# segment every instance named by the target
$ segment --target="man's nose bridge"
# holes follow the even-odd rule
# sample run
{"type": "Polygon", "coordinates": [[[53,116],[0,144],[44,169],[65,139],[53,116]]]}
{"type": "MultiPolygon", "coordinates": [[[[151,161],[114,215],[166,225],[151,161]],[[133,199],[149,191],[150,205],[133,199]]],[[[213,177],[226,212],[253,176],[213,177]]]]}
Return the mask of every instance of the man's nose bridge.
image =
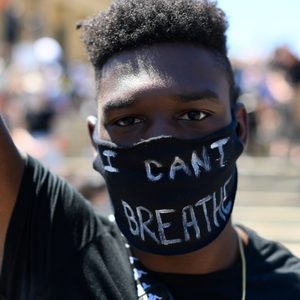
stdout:
{"type": "Polygon", "coordinates": [[[145,138],[149,138],[159,136],[163,136],[161,135],[168,136],[175,136],[176,134],[176,129],[173,127],[175,126],[172,121],[172,120],[165,118],[159,118],[154,120],[150,123],[150,124],[146,132],[147,137],[145,138]]]}

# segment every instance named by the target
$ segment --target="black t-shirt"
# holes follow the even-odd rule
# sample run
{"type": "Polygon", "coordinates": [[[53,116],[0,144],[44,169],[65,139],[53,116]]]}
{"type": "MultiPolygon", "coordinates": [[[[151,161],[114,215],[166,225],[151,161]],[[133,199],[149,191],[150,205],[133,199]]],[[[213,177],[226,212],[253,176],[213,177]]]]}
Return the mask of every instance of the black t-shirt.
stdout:
{"type": "MultiPolygon", "coordinates": [[[[49,172],[36,161],[29,157],[27,162],[19,194],[7,234],[0,286],[0,299],[17,300],[56,300],[137,299],[137,290],[134,278],[139,278],[139,283],[149,290],[147,299],[156,300],[166,300],[160,292],[167,294],[160,286],[167,287],[176,300],[210,300],[241,299],[241,266],[239,262],[227,270],[206,275],[186,275],[166,274],[151,272],[138,264],[132,268],[127,250],[124,241],[115,224],[99,216],[92,206],[65,182],[49,172]]],[[[261,238],[249,229],[244,228],[249,235],[249,245],[246,250],[247,268],[247,300],[262,300],[300,299],[300,261],[281,245],[261,238]]]]}
{"type": "Polygon", "coordinates": [[[4,299],[13,300],[60,300],[131,299],[136,299],[136,288],[124,243],[117,229],[112,223],[97,215],[93,207],[64,181],[49,172],[36,161],[29,157],[27,162],[17,201],[7,233],[0,285],[0,294],[4,299]]]}
{"type": "MultiPolygon", "coordinates": [[[[293,300],[300,299],[300,260],[292,255],[285,247],[280,244],[261,238],[253,231],[243,226],[239,225],[249,236],[249,243],[245,250],[247,274],[247,285],[246,290],[247,300],[286,300],[284,299],[293,300]]],[[[237,261],[233,266],[225,270],[203,275],[184,275],[153,272],[141,273],[140,281],[142,285],[148,286],[151,291],[151,283],[161,282],[166,286],[176,300],[189,300],[194,299],[215,300],[219,299],[226,300],[240,300],[242,297],[242,266],[241,261],[237,261]]],[[[142,270],[145,268],[138,262],[138,269],[142,270]]]]}

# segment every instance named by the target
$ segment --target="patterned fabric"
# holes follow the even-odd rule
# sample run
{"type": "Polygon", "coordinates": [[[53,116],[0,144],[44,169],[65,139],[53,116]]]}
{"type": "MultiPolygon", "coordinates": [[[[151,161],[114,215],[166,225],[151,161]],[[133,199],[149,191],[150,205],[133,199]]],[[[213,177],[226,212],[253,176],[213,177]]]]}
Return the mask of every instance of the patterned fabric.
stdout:
{"type": "Polygon", "coordinates": [[[127,243],[125,245],[129,252],[129,257],[130,263],[132,267],[133,275],[136,283],[138,299],[141,300],[174,300],[173,296],[170,293],[167,287],[163,283],[158,281],[148,272],[144,268],[137,257],[133,256],[130,252],[130,247],[127,243]]]}

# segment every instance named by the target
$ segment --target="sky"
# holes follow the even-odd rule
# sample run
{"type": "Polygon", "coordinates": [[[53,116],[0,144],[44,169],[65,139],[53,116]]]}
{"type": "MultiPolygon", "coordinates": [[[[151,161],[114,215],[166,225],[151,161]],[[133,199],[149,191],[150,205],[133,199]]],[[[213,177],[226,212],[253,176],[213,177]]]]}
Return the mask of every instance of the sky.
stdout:
{"type": "Polygon", "coordinates": [[[228,17],[230,25],[228,35],[229,55],[239,57],[257,55],[266,55],[271,52],[274,47],[284,44],[290,45],[295,52],[300,55],[300,0],[218,0],[219,5],[226,13],[228,17]]]}

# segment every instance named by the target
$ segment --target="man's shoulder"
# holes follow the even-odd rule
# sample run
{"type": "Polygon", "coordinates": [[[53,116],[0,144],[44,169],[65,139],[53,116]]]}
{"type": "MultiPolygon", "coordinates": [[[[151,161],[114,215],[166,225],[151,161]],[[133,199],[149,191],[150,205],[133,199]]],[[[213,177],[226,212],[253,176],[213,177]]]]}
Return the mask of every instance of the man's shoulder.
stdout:
{"type": "Polygon", "coordinates": [[[66,182],[50,172],[36,160],[28,158],[19,195],[10,224],[6,240],[6,245],[0,284],[0,293],[7,295],[7,299],[23,299],[19,294],[29,295],[28,299],[37,298],[36,294],[50,295],[48,299],[93,299],[109,299],[119,299],[119,289],[125,295],[124,299],[133,299],[134,288],[127,250],[123,239],[115,223],[103,216],[85,199],[66,182]],[[24,280],[29,283],[25,288],[23,284],[24,280]],[[127,293],[128,286],[132,287],[127,293]]]}
{"type": "MultiPolygon", "coordinates": [[[[247,233],[249,237],[249,241],[246,252],[248,280],[249,286],[255,287],[255,290],[259,290],[261,294],[265,293],[269,295],[270,291],[274,295],[274,299],[284,299],[281,297],[286,297],[289,299],[300,299],[300,259],[290,252],[285,246],[280,243],[260,236],[252,230],[246,227],[242,227],[247,233]]],[[[264,298],[256,298],[260,300],[264,298]]]]}
{"type": "Polygon", "coordinates": [[[76,249],[79,250],[87,244],[104,236],[110,235],[117,237],[118,230],[114,222],[109,221],[107,217],[97,212],[90,202],[86,199],[64,179],[51,172],[38,161],[31,157],[28,157],[19,194],[10,225],[10,232],[19,232],[18,228],[22,228],[24,231],[35,232],[34,236],[39,235],[35,240],[39,241],[51,235],[51,241],[55,242],[59,245],[72,246],[76,249]],[[43,224],[43,228],[39,230],[35,227],[25,225],[32,224],[43,224]]]}
{"type": "Polygon", "coordinates": [[[242,228],[246,231],[249,237],[249,243],[247,251],[250,259],[256,260],[261,263],[265,261],[272,267],[277,269],[278,268],[282,268],[287,267],[292,268],[295,266],[297,271],[300,275],[300,259],[294,255],[291,251],[282,244],[281,243],[261,236],[254,231],[248,228],[243,226],[242,228]]]}

